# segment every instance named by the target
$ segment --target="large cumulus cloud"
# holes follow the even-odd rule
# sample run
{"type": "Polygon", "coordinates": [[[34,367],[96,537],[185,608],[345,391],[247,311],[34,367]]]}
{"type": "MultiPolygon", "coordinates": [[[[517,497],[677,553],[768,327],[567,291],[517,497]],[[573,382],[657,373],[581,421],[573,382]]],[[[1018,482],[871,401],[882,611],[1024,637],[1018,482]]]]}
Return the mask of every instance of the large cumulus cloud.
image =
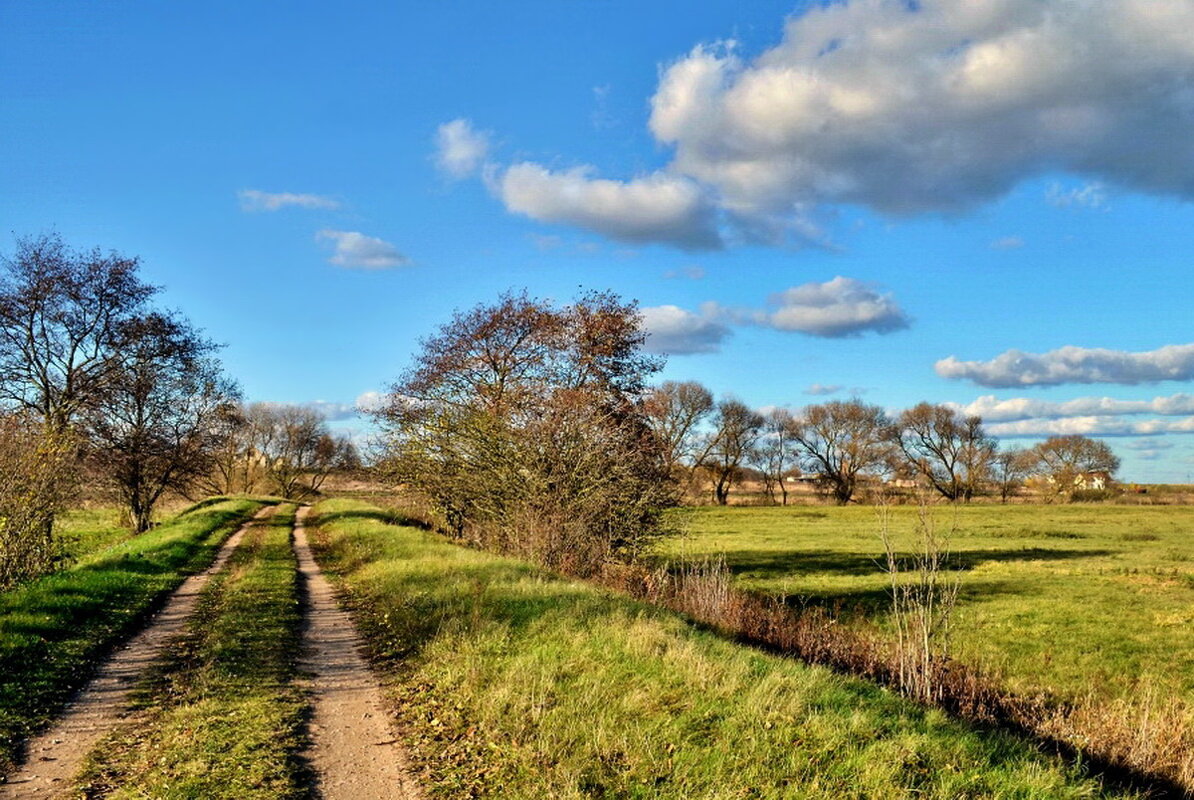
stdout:
{"type": "Polygon", "coordinates": [[[1097,196],[1052,194],[1050,202],[1105,205],[1105,186],[1194,199],[1194,4],[1187,0],[919,0],[856,0],[819,5],[787,20],[781,42],[758,55],[741,54],[733,42],[698,46],[663,69],[651,103],[649,127],[657,141],[672,149],[672,159],[660,172],[628,180],[601,179],[589,168],[559,171],[529,161],[499,171],[498,193],[509,209],[545,222],[569,224],[630,242],[657,242],[694,249],[719,247],[726,240],[782,241],[826,244],[816,221],[823,210],[852,203],[891,216],[963,212],[1001,196],[1025,178],[1067,172],[1097,188],[1097,196]]]}

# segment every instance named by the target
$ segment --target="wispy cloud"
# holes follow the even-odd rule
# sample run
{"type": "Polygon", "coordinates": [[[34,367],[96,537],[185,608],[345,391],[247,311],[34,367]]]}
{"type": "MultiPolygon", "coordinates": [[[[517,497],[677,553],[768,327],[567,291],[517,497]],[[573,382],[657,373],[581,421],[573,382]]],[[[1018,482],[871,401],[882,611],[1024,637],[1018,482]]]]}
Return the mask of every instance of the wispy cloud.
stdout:
{"type": "Polygon", "coordinates": [[[818,383],[813,383],[804,389],[804,394],[814,396],[826,396],[836,394],[842,391],[845,387],[836,384],[826,385],[818,383]]]}
{"type": "Polygon", "coordinates": [[[1025,243],[1024,239],[1018,236],[1007,236],[995,240],[989,245],[991,249],[1000,250],[1009,250],[1022,248],[1025,243]]]}
{"type": "Polygon", "coordinates": [[[328,263],[347,268],[358,268],[370,270],[385,269],[409,265],[411,261],[397,250],[395,246],[381,239],[365,235],[359,232],[331,230],[324,229],[317,234],[317,239],[333,241],[334,251],[328,263]]]}
{"type": "Polygon", "coordinates": [[[706,270],[702,267],[698,265],[691,265],[683,268],[667,270],[663,275],[664,278],[669,280],[676,279],[701,280],[706,276],[706,270]]]}
{"type": "Polygon", "coordinates": [[[289,207],[332,210],[339,208],[341,204],[338,200],[327,196],[312,194],[291,193],[287,192],[271,193],[253,189],[246,189],[238,192],[238,196],[242,210],[248,212],[273,212],[289,207]]]}
{"type": "Polygon", "coordinates": [[[487,132],[476,130],[469,119],[459,118],[438,126],[436,137],[436,162],[441,171],[455,179],[463,179],[476,173],[485,161],[490,150],[490,138],[487,132]]]}
{"type": "Polygon", "coordinates": [[[988,361],[962,361],[952,355],[935,363],[936,374],[948,379],[969,380],[979,385],[994,388],[1102,383],[1131,385],[1164,381],[1194,379],[1194,344],[1164,346],[1153,351],[1137,352],[1070,346],[1039,354],[1012,349],[988,361]]]}
{"type": "Polygon", "coordinates": [[[1067,207],[1086,208],[1094,210],[1105,210],[1109,207],[1107,190],[1102,182],[1095,181],[1068,188],[1064,187],[1060,182],[1054,181],[1049,185],[1045,196],[1048,203],[1054,206],[1063,208],[1067,207]]]}

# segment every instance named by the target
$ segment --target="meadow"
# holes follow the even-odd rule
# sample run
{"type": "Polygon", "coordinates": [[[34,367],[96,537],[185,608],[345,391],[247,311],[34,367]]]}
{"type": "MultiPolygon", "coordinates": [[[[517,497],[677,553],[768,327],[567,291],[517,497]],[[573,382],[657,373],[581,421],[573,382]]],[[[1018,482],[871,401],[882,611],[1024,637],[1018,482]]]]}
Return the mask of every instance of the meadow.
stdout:
{"type": "Polygon", "coordinates": [[[318,504],[316,546],[321,565],[340,583],[386,684],[409,749],[431,797],[608,798],[1077,797],[1121,796],[1008,732],[975,729],[937,710],[923,708],[871,683],[742,646],[691,624],[679,615],[588,584],[557,577],[519,561],[460,547],[360,501],[341,499],[318,504]]]}
{"type": "MultiPolygon", "coordinates": [[[[1004,685],[1017,692],[1047,691],[1069,697],[1156,699],[1165,704],[1178,697],[1194,703],[1194,638],[1188,634],[1194,621],[1194,507],[1174,506],[941,504],[930,508],[932,523],[948,537],[950,574],[961,583],[950,636],[953,655],[996,675],[1004,685]]],[[[886,626],[891,602],[880,537],[882,514],[874,507],[785,506],[771,507],[688,508],[677,512],[674,521],[687,533],[658,543],[654,558],[672,562],[723,557],[740,588],[783,598],[791,607],[822,606],[842,621],[886,626]]],[[[898,545],[910,550],[918,513],[916,506],[891,506],[887,524],[898,545]]]]}

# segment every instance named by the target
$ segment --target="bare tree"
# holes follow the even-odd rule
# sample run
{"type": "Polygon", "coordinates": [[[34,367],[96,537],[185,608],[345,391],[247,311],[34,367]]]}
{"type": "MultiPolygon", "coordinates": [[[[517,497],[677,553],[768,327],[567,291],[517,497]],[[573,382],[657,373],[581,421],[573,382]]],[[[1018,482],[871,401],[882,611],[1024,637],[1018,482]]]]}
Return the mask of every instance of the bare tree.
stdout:
{"type": "Polygon", "coordinates": [[[383,463],[393,477],[427,494],[449,531],[482,544],[519,553],[554,567],[580,573],[597,568],[603,560],[618,553],[632,555],[644,538],[660,528],[660,508],[672,499],[660,446],[642,410],[647,378],[659,369],[661,362],[640,352],[643,339],[636,307],[608,294],[588,294],[563,308],[522,295],[504,295],[496,305],[483,305],[457,315],[434,336],[426,339],[413,365],[392,388],[389,404],[374,414],[387,439],[383,463]]]}
{"type": "Polygon", "coordinates": [[[798,451],[791,434],[795,423],[793,415],[785,409],[773,409],[764,416],[764,425],[761,437],[752,451],[752,464],[758,469],[764,480],[765,489],[772,501],[776,503],[775,490],[779,488],[783,506],[788,504],[788,489],[785,482],[788,473],[795,464],[798,451]]]}
{"type": "Polygon", "coordinates": [[[124,368],[130,328],[144,313],[148,299],[158,290],[142,282],[137,276],[138,260],[114,253],[104,254],[97,249],[86,253],[70,250],[56,234],[18,240],[15,254],[0,263],[0,399],[37,414],[49,430],[63,432],[82,410],[95,401],[124,368]]]}
{"type": "Polygon", "coordinates": [[[256,403],[249,406],[246,414],[251,431],[253,447],[246,455],[259,457],[268,481],[280,496],[289,499],[300,499],[317,493],[329,474],[348,459],[355,449],[347,438],[332,437],[323,414],[311,407],[272,403],[256,403]]]}
{"type": "Polygon", "coordinates": [[[709,437],[707,446],[700,463],[711,472],[714,501],[719,505],[726,505],[732,485],[740,476],[742,467],[749,458],[764,426],[764,418],[740,401],[730,398],[718,402],[713,421],[713,430],[709,437]]]}
{"type": "Polygon", "coordinates": [[[1021,485],[1025,477],[1030,474],[1033,468],[1034,456],[1028,451],[1014,448],[997,452],[993,461],[992,469],[994,482],[999,492],[1001,502],[1006,503],[1008,499],[1021,485]]]}
{"type": "Polygon", "coordinates": [[[153,509],[167,489],[186,494],[199,480],[210,473],[219,444],[221,417],[235,401],[237,392],[211,354],[218,348],[181,319],[172,315],[151,313],[127,325],[122,356],[123,368],[109,378],[99,395],[100,401],[83,410],[81,424],[86,434],[88,459],[113,480],[129,512],[135,531],[144,532],[150,527],[153,509]]]}
{"type": "Polygon", "coordinates": [[[701,422],[708,417],[714,406],[712,393],[700,383],[693,381],[684,382],[666,381],[647,394],[643,407],[648,422],[660,443],[665,467],[669,473],[673,474],[685,465],[694,465],[699,458],[698,447],[701,422]]]}
{"type": "Polygon", "coordinates": [[[980,417],[963,415],[948,406],[921,403],[902,413],[893,429],[894,439],[911,466],[935,490],[950,501],[970,500],[989,474],[996,447],[995,442],[985,434],[980,417]]]}
{"type": "Polygon", "coordinates": [[[839,504],[845,505],[853,498],[861,475],[882,470],[889,460],[891,451],[890,421],[881,407],[854,399],[849,401],[835,401],[807,407],[792,427],[792,437],[800,445],[808,472],[817,474],[820,485],[828,491],[839,504]]]}
{"type": "Polygon", "coordinates": [[[1055,493],[1071,493],[1080,487],[1082,475],[1093,472],[1105,472],[1110,478],[1119,469],[1120,461],[1108,445],[1104,442],[1080,435],[1054,436],[1038,444],[1029,451],[1035,464],[1034,472],[1045,477],[1055,493]]]}

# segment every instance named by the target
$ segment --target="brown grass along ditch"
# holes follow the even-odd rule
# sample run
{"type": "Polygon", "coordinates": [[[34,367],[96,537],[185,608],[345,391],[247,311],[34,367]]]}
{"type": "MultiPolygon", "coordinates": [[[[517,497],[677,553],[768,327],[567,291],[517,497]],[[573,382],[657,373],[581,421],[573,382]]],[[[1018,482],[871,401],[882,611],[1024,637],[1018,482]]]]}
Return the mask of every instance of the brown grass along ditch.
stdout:
{"type": "MultiPolygon", "coordinates": [[[[1045,693],[1030,695],[1008,692],[982,670],[940,654],[931,659],[933,696],[919,698],[968,720],[982,724],[1008,728],[1036,739],[1046,750],[1081,763],[1110,782],[1146,791],[1153,797],[1194,797],[1194,716],[1184,704],[1159,698],[1142,706],[1064,701],[1045,693]]],[[[732,587],[732,575],[722,560],[709,560],[672,571],[628,566],[609,567],[593,581],[682,614],[740,642],[868,679],[915,697],[920,692],[904,678],[903,656],[892,639],[874,631],[840,625],[822,608],[795,610],[780,600],[732,587]]]]}

